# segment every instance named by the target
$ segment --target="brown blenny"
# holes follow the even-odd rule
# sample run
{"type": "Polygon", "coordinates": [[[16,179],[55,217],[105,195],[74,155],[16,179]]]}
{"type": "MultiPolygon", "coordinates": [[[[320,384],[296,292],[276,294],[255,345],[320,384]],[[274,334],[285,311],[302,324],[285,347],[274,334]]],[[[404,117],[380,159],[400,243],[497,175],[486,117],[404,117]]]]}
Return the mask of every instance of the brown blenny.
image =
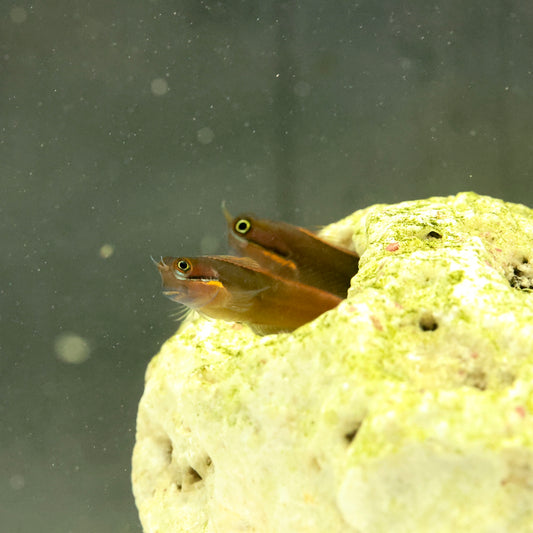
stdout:
{"type": "Polygon", "coordinates": [[[274,271],[263,267],[251,258],[226,256],[215,256],[187,257],[165,257],[156,263],[163,281],[163,293],[171,299],[212,318],[246,323],[258,334],[268,334],[292,331],[338,305],[342,298],[326,291],[279,275],[274,271]]]}
{"type": "Polygon", "coordinates": [[[334,294],[341,298],[345,298],[352,278],[358,271],[359,257],[355,252],[326,242],[310,231],[303,228],[286,223],[257,218],[247,214],[234,217],[222,206],[228,225],[229,245],[240,254],[251,258],[274,274],[306,284],[334,294]]]}

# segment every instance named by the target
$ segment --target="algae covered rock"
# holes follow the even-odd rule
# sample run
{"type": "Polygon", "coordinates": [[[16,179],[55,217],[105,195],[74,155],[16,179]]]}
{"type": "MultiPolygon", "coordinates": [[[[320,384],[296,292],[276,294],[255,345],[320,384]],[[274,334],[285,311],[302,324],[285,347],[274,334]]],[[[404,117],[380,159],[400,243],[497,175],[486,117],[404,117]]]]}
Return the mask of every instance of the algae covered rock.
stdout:
{"type": "Polygon", "coordinates": [[[524,533],[533,531],[533,293],[533,210],[469,192],[450,197],[372,206],[322,230],[324,238],[353,248],[362,256],[346,301],[293,333],[259,337],[245,326],[193,317],[164,346],[148,367],[145,390],[139,408],[132,477],[135,498],[145,532],[305,532],[410,533],[415,532],[524,533]]]}

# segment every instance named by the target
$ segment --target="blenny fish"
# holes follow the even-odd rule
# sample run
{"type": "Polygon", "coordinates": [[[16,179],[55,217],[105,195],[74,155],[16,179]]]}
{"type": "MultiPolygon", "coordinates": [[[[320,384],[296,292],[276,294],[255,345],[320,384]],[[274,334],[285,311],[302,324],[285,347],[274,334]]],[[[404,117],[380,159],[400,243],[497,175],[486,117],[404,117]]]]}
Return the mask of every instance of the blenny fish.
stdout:
{"type": "Polygon", "coordinates": [[[217,256],[185,257],[164,257],[156,264],[162,278],[163,290],[164,295],[171,299],[212,318],[246,323],[258,334],[289,332],[314,319],[322,313],[335,307],[340,303],[341,298],[315,287],[306,285],[294,280],[283,278],[268,270],[263,268],[254,259],[221,255],[217,256]]]}
{"type": "Polygon", "coordinates": [[[310,231],[303,228],[286,223],[257,218],[252,215],[244,214],[234,218],[222,204],[222,209],[228,224],[228,236],[230,246],[242,255],[252,258],[262,267],[277,275],[303,283],[331,293],[341,298],[345,298],[352,278],[358,271],[359,255],[345,248],[328,243],[310,231]]]}

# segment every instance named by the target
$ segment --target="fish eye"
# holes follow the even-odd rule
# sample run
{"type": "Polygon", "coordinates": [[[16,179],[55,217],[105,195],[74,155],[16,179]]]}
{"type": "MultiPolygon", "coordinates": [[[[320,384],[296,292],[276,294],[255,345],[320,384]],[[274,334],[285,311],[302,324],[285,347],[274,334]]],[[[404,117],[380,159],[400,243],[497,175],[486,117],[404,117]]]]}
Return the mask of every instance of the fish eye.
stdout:
{"type": "Polygon", "coordinates": [[[238,233],[245,234],[250,230],[251,226],[250,220],[242,218],[244,219],[240,219],[235,223],[234,228],[238,233]]]}
{"type": "Polygon", "coordinates": [[[176,259],[174,262],[174,268],[184,273],[189,271],[191,269],[191,265],[189,261],[185,259],[176,259]]]}

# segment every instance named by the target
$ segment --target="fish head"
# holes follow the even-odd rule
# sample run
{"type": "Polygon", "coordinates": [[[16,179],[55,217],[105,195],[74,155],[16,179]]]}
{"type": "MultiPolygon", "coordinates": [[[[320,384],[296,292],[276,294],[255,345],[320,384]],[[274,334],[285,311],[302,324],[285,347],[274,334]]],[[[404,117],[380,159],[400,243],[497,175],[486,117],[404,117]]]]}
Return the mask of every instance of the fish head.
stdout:
{"type": "Polygon", "coordinates": [[[229,245],[242,253],[247,254],[255,258],[257,250],[260,249],[265,253],[274,254],[281,258],[287,258],[291,255],[291,250],[284,238],[284,234],[279,224],[268,220],[258,218],[250,214],[242,214],[234,218],[223,205],[223,212],[228,224],[229,236],[229,245]]]}
{"type": "Polygon", "coordinates": [[[199,310],[208,305],[219,295],[223,287],[219,279],[217,271],[203,258],[173,257],[168,256],[161,259],[156,265],[160,273],[162,280],[163,294],[172,300],[185,305],[193,309],[199,310]]]}

